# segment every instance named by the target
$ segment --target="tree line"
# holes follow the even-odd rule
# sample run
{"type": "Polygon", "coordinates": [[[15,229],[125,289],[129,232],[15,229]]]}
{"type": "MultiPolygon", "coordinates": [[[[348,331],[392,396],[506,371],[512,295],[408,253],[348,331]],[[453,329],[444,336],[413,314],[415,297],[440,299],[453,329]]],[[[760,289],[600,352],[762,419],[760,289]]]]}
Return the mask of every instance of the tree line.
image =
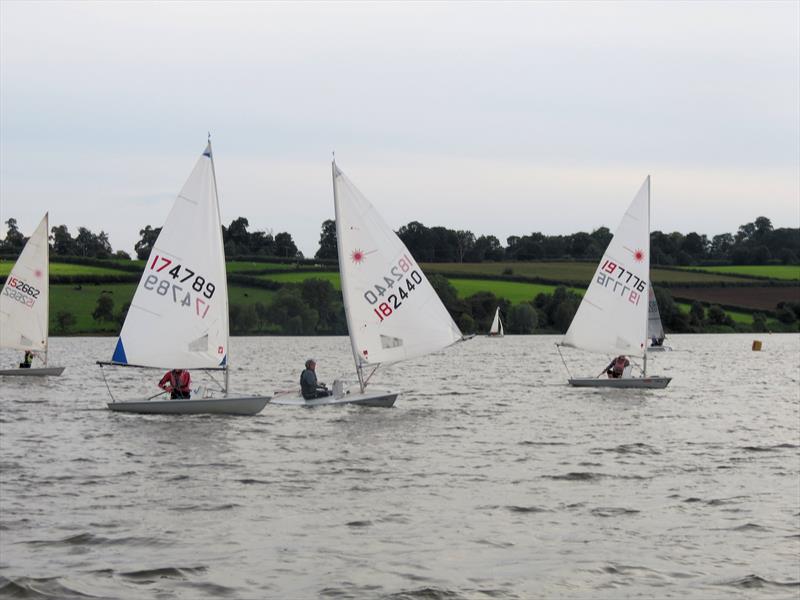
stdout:
{"type": "MultiPolygon", "coordinates": [[[[229,306],[229,321],[231,334],[324,335],[347,335],[348,331],[341,293],[329,281],[311,278],[296,284],[287,284],[279,288],[272,301],[247,304],[233,304],[229,306]]],[[[488,331],[496,309],[500,308],[507,334],[562,334],[566,332],[581,302],[580,296],[564,287],[558,287],[551,293],[541,293],[527,301],[512,304],[507,300],[487,291],[460,298],[454,286],[441,274],[431,274],[429,279],[448,311],[464,334],[484,334],[488,331]]],[[[668,333],[708,333],[768,331],[767,316],[762,313],[754,313],[752,324],[735,323],[722,307],[715,305],[708,307],[697,301],[692,303],[688,314],[681,311],[667,289],[654,287],[664,329],[668,333]]],[[[98,326],[107,330],[109,325],[120,329],[131,302],[117,307],[111,294],[101,292],[91,315],[98,326]]],[[[797,331],[800,327],[800,302],[783,302],[778,305],[771,327],[779,331],[797,331]]],[[[77,321],[74,314],[61,309],[55,316],[55,331],[60,334],[71,333],[77,321]]]]}
{"type": "MultiPolygon", "coordinates": [[[[427,227],[416,220],[402,227],[396,232],[418,262],[446,262],[520,261],[548,259],[597,260],[601,258],[612,237],[611,231],[603,226],[589,233],[579,232],[569,235],[546,235],[538,231],[528,235],[507,237],[505,246],[493,235],[475,236],[471,231],[450,229],[441,226],[427,227]]],[[[706,234],[655,231],[651,233],[651,265],[690,265],[711,261],[730,262],[736,264],[764,264],[777,261],[787,264],[797,264],[800,253],[800,228],[774,228],[769,218],[763,216],[739,227],[735,234],[727,233],[716,235],[709,239],[706,234]]],[[[317,258],[336,259],[337,253],[335,222],[327,219],[322,225],[317,258]]]]}
{"type": "MultiPolygon", "coordinates": [[[[461,262],[549,260],[599,260],[613,235],[607,227],[601,227],[591,232],[579,232],[568,235],[546,235],[540,232],[506,238],[505,246],[493,235],[476,236],[469,230],[455,230],[441,226],[427,227],[420,222],[414,221],[400,227],[397,233],[418,262],[461,262]]],[[[709,238],[706,234],[655,231],[651,232],[651,264],[667,266],[700,264],[711,261],[738,264],[765,264],[771,262],[798,264],[800,255],[800,228],[774,228],[769,218],[762,216],[740,226],[736,233],[722,233],[709,238]]],[[[226,256],[257,256],[302,259],[302,255],[289,232],[248,231],[249,223],[245,217],[239,217],[222,229],[226,256]]],[[[51,255],[99,258],[131,258],[125,251],[113,252],[108,236],[103,230],[98,235],[81,226],[74,238],[64,224],[50,228],[51,255]]],[[[327,220],[322,223],[317,259],[338,259],[335,221],[327,220]]],[[[0,242],[0,254],[14,255],[20,252],[27,238],[19,231],[16,220],[11,218],[5,222],[8,228],[5,239],[0,242]]],[[[140,238],[134,248],[137,258],[146,259],[161,229],[148,225],[139,231],[140,238]]]]}

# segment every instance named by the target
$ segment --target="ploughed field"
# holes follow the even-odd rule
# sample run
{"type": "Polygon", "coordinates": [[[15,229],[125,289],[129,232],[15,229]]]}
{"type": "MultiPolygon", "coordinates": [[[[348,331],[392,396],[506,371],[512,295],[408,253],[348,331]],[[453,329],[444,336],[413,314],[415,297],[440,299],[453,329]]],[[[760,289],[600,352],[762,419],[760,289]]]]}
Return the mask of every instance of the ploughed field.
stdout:
{"type": "Polygon", "coordinates": [[[689,266],[680,268],[687,270],[724,274],[743,275],[741,276],[775,279],[800,282],[800,265],[743,265],[739,266],[724,266],[702,267],[689,266]]]}
{"type": "Polygon", "coordinates": [[[704,303],[741,307],[747,309],[763,311],[774,311],[779,302],[791,302],[796,303],[800,302],[800,287],[744,286],[746,287],[723,287],[693,288],[671,287],[670,291],[674,298],[698,300],[704,303]]]}
{"type": "MultiPolygon", "coordinates": [[[[653,268],[651,272],[654,285],[667,288],[683,309],[695,299],[707,305],[721,304],[737,323],[751,322],[753,311],[775,311],[779,301],[800,302],[800,266],[765,265],[761,266],[744,266],[653,268]]],[[[463,299],[479,292],[489,292],[514,304],[533,300],[540,293],[551,293],[560,284],[581,295],[596,270],[596,262],[536,261],[532,262],[425,263],[420,266],[428,275],[441,274],[447,278],[463,299]]],[[[116,321],[96,321],[92,316],[99,297],[104,293],[114,299],[114,311],[117,315],[131,299],[145,261],[128,261],[115,259],[81,264],[53,260],[50,265],[51,287],[51,331],[59,333],[55,315],[62,311],[72,312],[76,321],[69,331],[73,333],[116,333],[120,324],[116,321]]],[[[281,286],[300,283],[309,278],[324,279],[340,290],[339,274],[335,266],[307,262],[301,265],[283,262],[228,261],[230,305],[268,304],[281,286]]],[[[5,279],[13,265],[12,261],[0,260],[0,279],[5,279]]]]}

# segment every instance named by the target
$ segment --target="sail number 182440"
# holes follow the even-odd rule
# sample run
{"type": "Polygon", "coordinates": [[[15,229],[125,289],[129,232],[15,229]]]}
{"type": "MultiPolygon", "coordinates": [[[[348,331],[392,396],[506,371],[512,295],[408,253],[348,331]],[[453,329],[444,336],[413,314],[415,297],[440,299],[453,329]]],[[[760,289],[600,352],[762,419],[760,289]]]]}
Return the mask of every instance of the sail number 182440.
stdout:
{"type": "Polygon", "coordinates": [[[374,306],[373,311],[381,322],[390,316],[402,306],[404,300],[415,290],[417,285],[422,284],[423,280],[421,274],[413,267],[415,263],[405,255],[398,260],[397,264],[392,266],[384,277],[381,284],[375,284],[372,289],[366,291],[363,296],[368,303],[374,306]],[[379,303],[379,298],[384,296],[388,293],[386,300],[379,303]]]}

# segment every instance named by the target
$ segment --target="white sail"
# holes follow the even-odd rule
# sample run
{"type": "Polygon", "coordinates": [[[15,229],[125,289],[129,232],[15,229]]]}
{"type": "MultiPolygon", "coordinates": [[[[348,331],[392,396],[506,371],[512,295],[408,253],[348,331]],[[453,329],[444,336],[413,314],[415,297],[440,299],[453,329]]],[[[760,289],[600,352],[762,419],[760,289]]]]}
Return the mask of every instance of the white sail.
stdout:
{"type": "Polygon", "coordinates": [[[656,298],[651,287],[649,295],[648,310],[648,329],[647,334],[649,339],[655,338],[660,340],[664,338],[665,336],[656,298]]]}
{"type": "Polygon", "coordinates": [[[49,276],[48,214],[45,214],[38,226],[30,237],[7,278],[0,295],[0,347],[22,350],[36,350],[43,351],[47,349],[48,335],[49,276]]]}
{"type": "Polygon", "coordinates": [[[502,336],[504,332],[502,322],[500,318],[499,307],[498,306],[488,334],[493,335],[502,336]]]}
{"type": "Polygon", "coordinates": [[[126,317],[112,360],[116,364],[171,368],[222,368],[226,367],[228,348],[228,306],[225,261],[215,175],[210,142],[177,198],[153,247],[126,317]]]}
{"type": "Polygon", "coordinates": [[[600,353],[605,353],[644,356],[647,344],[648,298],[650,285],[649,272],[650,229],[649,223],[650,180],[648,176],[624,216],[603,256],[573,320],[561,344],[600,353]]]}
{"type": "Polygon", "coordinates": [[[399,361],[437,351],[462,339],[462,334],[421,269],[397,235],[382,219],[371,204],[333,163],[332,167],[339,264],[343,296],[353,352],[358,367],[399,361]]]}

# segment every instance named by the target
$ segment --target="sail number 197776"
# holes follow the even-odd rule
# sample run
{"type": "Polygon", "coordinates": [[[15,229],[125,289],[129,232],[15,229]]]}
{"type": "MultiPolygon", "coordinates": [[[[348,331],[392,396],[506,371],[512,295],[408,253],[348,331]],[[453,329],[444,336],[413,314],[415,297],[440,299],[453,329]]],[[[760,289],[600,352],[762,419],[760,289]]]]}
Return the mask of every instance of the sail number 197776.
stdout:
{"type": "Polygon", "coordinates": [[[405,255],[398,260],[397,264],[391,267],[388,274],[384,276],[382,284],[374,284],[373,289],[367,290],[364,294],[365,300],[371,305],[379,305],[373,309],[380,322],[391,316],[394,312],[402,306],[403,302],[423,280],[419,272],[411,267],[415,264],[405,255]],[[379,298],[384,296],[389,292],[385,301],[379,303],[379,298]]]}
{"type": "Polygon", "coordinates": [[[619,296],[627,299],[631,304],[638,305],[641,299],[641,295],[646,289],[647,283],[630,271],[624,268],[620,265],[610,260],[605,260],[598,270],[596,282],[614,293],[618,293],[619,296]],[[616,278],[611,277],[616,273],[616,278]],[[609,288],[609,284],[614,284],[610,287],[609,288]]]}

